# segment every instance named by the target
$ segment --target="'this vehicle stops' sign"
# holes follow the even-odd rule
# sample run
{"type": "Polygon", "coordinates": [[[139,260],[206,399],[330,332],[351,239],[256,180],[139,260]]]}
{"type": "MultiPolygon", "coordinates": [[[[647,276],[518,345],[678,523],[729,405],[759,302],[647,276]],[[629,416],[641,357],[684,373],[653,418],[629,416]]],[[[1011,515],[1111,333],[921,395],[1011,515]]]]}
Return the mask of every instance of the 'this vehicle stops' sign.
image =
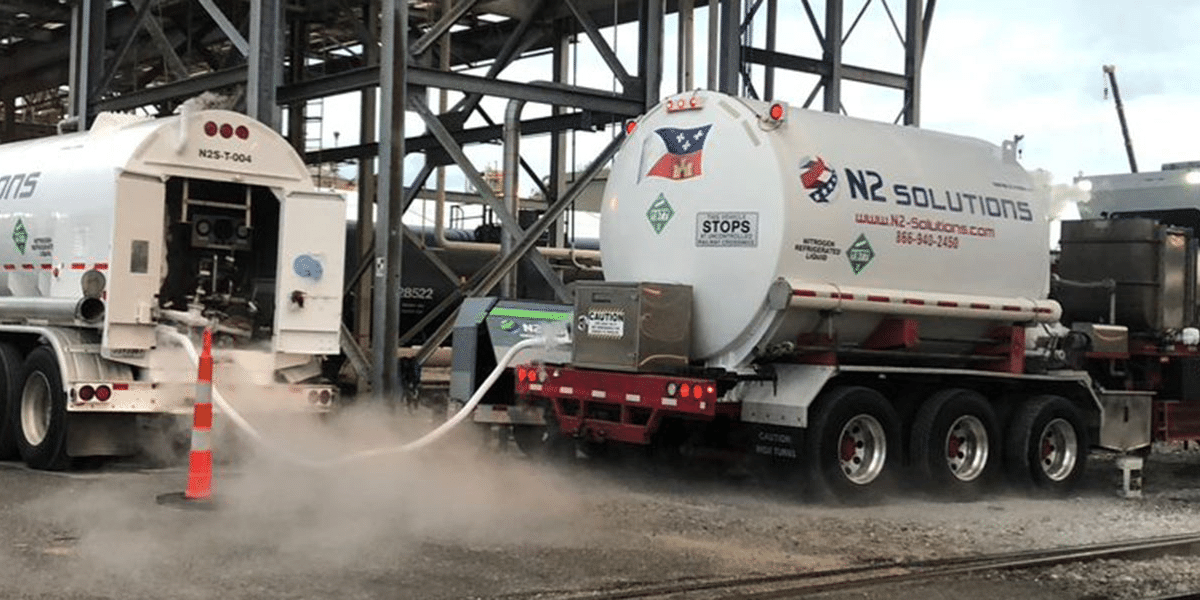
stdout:
{"type": "Polygon", "coordinates": [[[696,247],[757,247],[758,237],[758,212],[699,212],[697,216],[696,233],[696,247]]]}

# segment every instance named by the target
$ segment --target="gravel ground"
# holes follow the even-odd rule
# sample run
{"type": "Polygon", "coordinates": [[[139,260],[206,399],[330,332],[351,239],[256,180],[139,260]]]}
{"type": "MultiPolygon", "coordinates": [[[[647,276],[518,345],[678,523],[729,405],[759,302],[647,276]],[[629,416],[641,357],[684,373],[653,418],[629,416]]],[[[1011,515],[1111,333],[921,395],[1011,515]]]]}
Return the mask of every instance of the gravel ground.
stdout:
{"type": "MultiPolygon", "coordinates": [[[[743,476],[667,472],[631,462],[585,461],[558,467],[531,461],[516,451],[496,452],[467,437],[421,457],[392,457],[316,472],[254,459],[218,465],[214,487],[222,505],[212,513],[182,512],[154,505],[155,494],[180,489],[183,472],[111,465],[84,473],[50,476],[3,463],[0,480],[0,597],[106,599],[174,597],[185,598],[450,598],[551,599],[574,593],[672,581],[803,572],[874,563],[1045,548],[1200,531],[1200,450],[1161,446],[1148,462],[1144,499],[1128,500],[1116,496],[1117,473],[1110,456],[1095,456],[1081,491],[1065,499],[1031,498],[1001,490],[974,502],[944,502],[904,489],[882,503],[866,507],[833,506],[807,501],[783,486],[743,476]]],[[[1111,561],[963,578],[823,597],[892,600],[896,598],[1059,599],[1141,598],[1200,589],[1200,558],[1174,557],[1140,561],[1111,561]]],[[[371,448],[413,438],[424,424],[403,430],[372,414],[352,424],[329,423],[286,443],[315,451],[371,448]]]]}
{"type": "MultiPolygon", "coordinates": [[[[586,516],[591,536],[619,524],[623,540],[596,538],[599,545],[625,545],[659,548],[664,556],[682,553],[704,558],[707,576],[790,573],[896,560],[914,560],[1085,544],[1200,531],[1200,451],[1178,447],[1158,447],[1147,465],[1144,499],[1122,499],[1116,494],[1119,476],[1110,456],[1093,456],[1084,488],[1073,497],[1061,499],[1030,498],[1002,490],[974,503],[934,502],[917,493],[904,493],[871,507],[837,507],[801,501],[786,492],[758,482],[643,477],[633,469],[586,466],[564,475],[589,492],[578,511],[586,516]]],[[[1004,573],[899,588],[901,597],[1046,598],[1140,598],[1186,591],[1200,592],[1200,557],[1170,557],[1143,561],[1109,560],[1092,563],[1004,573]]],[[[896,590],[826,597],[894,598],[896,590]]],[[[613,577],[605,581],[610,585],[639,583],[632,578],[613,577]]]]}

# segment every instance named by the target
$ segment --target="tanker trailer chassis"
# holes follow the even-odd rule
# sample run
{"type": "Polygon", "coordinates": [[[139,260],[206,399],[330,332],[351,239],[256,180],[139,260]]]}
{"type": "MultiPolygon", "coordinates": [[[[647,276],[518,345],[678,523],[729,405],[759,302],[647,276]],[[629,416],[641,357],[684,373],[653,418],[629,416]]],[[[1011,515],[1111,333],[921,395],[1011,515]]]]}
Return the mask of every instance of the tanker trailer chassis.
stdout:
{"type": "MultiPolygon", "coordinates": [[[[794,481],[820,495],[860,501],[907,480],[957,499],[978,497],[1003,471],[1020,486],[1051,493],[1065,493],[1079,481],[1092,445],[1128,452],[1149,445],[1149,397],[1146,393],[1102,390],[1083,370],[1045,367],[1051,338],[1041,338],[1042,347],[1026,348],[1026,328],[1019,324],[994,327],[989,338],[955,341],[969,352],[948,353],[945,339],[923,340],[917,318],[885,317],[863,344],[837,345],[836,310],[827,315],[834,323],[832,335],[808,336],[787,348],[774,348],[752,369],[742,373],[680,364],[638,372],[634,367],[646,334],[662,335],[658,312],[607,303],[599,312],[589,301],[589,286],[580,286],[572,362],[566,363],[525,363],[515,369],[515,394],[509,411],[533,417],[514,423],[514,436],[525,453],[542,455],[578,445],[593,452],[608,444],[638,445],[668,456],[730,461],[794,481]],[[613,314],[627,314],[640,331],[620,332],[628,345],[613,353],[618,328],[609,322],[592,327],[591,319],[611,319],[613,314]],[[606,347],[597,352],[592,339],[598,330],[606,347]],[[598,356],[616,357],[605,369],[598,356]]],[[[662,288],[654,284],[600,284],[616,293],[662,288]]],[[[655,357],[672,354],[655,346],[655,357]]]]}
{"type": "Polygon", "coordinates": [[[11,176],[0,177],[0,229],[12,240],[0,246],[0,459],[20,458],[36,469],[63,469],[76,457],[153,452],[159,426],[167,429],[191,413],[197,374],[195,358],[173,345],[196,344],[203,329],[211,330],[214,342],[214,394],[242,412],[317,412],[328,410],[338,396],[324,369],[326,358],[337,354],[341,310],[344,203],[340,197],[315,190],[306,167],[286,141],[266,126],[234,112],[189,110],[161,120],[102,113],[89,131],[0,146],[0,152],[23,171],[20,193],[11,192],[11,176]]]}

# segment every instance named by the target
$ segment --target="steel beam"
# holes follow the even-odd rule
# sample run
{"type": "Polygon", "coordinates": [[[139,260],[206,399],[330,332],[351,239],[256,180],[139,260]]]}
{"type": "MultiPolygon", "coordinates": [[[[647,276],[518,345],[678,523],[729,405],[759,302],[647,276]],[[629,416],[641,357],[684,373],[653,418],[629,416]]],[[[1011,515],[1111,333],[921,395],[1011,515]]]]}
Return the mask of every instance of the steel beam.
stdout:
{"type": "Polygon", "coordinates": [[[905,35],[904,43],[905,47],[905,70],[906,86],[904,90],[904,104],[903,121],[904,125],[919,126],[920,89],[921,79],[921,67],[923,60],[924,39],[922,11],[922,0],[907,0],[905,35]]]}
{"type": "MultiPolygon", "coordinates": [[[[213,0],[198,0],[201,5],[238,51],[244,57],[249,57],[250,45],[228,18],[215,3],[213,0]]],[[[253,6],[258,0],[251,0],[253,12],[253,6]]],[[[251,25],[253,28],[253,21],[251,25]]]]}
{"type": "Polygon", "coordinates": [[[721,0],[720,49],[720,58],[718,90],[731,95],[739,95],[738,83],[742,64],[740,32],[741,0],[721,0]]]}
{"type": "Polygon", "coordinates": [[[583,28],[587,36],[606,64],[622,85],[623,90],[627,93],[631,92],[636,85],[636,80],[626,70],[615,53],[600,33],[598,28],[588,13],[580,9],[576,0],[562,0],[583,28]]]}
{"type": "MultiPolygon", "coordinates": [[[[778,52],[772,52],[757,48],[745,48],[745,60],[750,63],[773,66],[779,68],[819,75],[824,79],[833,77],[835,71],[832,66],[820,60],[778,52]]],[[[843,63],[840,70],[842,79],[870,84],[902,90],[907,87],[907,79],[904,75],[863,67],[848,65],[843,63]]]]}
{"type": "MultiPolygon", "coordinates": [[[[468,180],[478,191],[484,203],[492,209],[503,229],[521,235],[525,230],[521,228],[514,215],[510,213],[492,191],[483,177],[476,169],[445,127],[433,112],[420,101],[412,101],[409,106],[422,118],[430,132],[440,141],[443,147],[454,160],[468,180]]],[[[532,254],[528,257],[531,264],[551,286],[561,300],[567,301],[570,297],[561,280],[546,258],[539,254],[532,254]]]]}
{"type": "Polygon", "coordinates": [[[452,7],[449,12],[441,16],[433,26],[413,44],[410,50],[413,56],[419,56],[423,54],[444,35],[449,31],[452,26],[476,4],[479,0],[461,0],[452,7]]]}
{"type": "MultiPolygon", "coordinates": [[[[465,296],[478,296],[490,290],[503,275],[516,266],[519,259],[533,248],[544,233],[573,202],[586,186],[593,180],[600,170],[613,156],[626,137],[622,130],[577,178],[562,197],[557,200],[525,233],[516,246],[515,252],[507,256],[496,256],[463,286],[453,292],[413,326],[411,331],[420,331],[439,315],[458,303],[465,296]]],[[[444,321],[438,329],[421,347],[414,359],[417,364],[423,364],[450,334],[453,328],[454,320],[453,316],[444,321]]],[[[541,256],[535,252],[533,256],[541,256]]]]}
{"type": "MultiPolygon", "coordinates": [[[[636,116],[645,111],[642,102],[609,92],[590,88],[544,83],[521,83],[413,66],[409,66],[408,82],[412,85],[454,90],[461,92],[534,102],[630,116],[636,116]]],[[[278,101],[283,104],[360,90],[378,85],[380,72],[375,67],[360,67],[329,76],[285,85],[279,89],[278,101]]]]}
{"type": "Polygon", "coordinates": [[[277,131],[281,129],[281,112],[277,100],[277,88],[283,80],[282,28],[283,24],[282,0],[252,0],[250,8],[250,47],[252,51],[248,58],[246,101],[247,114],[277,131]]]}
{"type": "Polygon", "coordinates": [[[408,0],[382,0],[380,84],[381,88],[379,134],[380,145],[375,253],[372,335],[373,366],[372,392],[379,400],[400,401],[403,390],[397,358],[400,323],[402,240],[403,167],[405,152],[403,135],[407,100],[408,38],[408,0]]]}
{"type": "Polygon", "coordinates": [[[150,88],[97,102],[95,108],[101,111],[125,111],[144,106],[165,102],[185,99],[213,89],[217,89],[246,82],[247,68],[244,64],[229,69],[196,76],[160,86],[150,88]]]}
{"type": "Polygon", "coordinates": [[[841,83],[845,73],[844,67],[842,62],[843,22],[844,11],[843,0],[827,0],[823,52],[824,68],[828,69],[828,73],[823,76],[824,89],[823,110],[827,112],[840,113],[842,104],[841,97],[841,83]]]}
{"type": "Polygon", "coordinates": [[[137,8],[132,27],[123,38],[120,46],[107,70],[101,77],[96,86],[98,95],[106,90],[124,61],[126,55],[138,36],[142,27],[150,13],[154,0],[143,0],[137,8]]]}
{"type": "MultiPolygon", "coordinates": [[[[644,15],[641,21],[639,41],[639,74],[643,91],[643,99],[646,109],[656,105],[661,97],[661,87],[663,71],[664,0],[645,0],[639,4],[644,15]]],[[[625,92],[631,91],[627,87],[625,92]]]]}

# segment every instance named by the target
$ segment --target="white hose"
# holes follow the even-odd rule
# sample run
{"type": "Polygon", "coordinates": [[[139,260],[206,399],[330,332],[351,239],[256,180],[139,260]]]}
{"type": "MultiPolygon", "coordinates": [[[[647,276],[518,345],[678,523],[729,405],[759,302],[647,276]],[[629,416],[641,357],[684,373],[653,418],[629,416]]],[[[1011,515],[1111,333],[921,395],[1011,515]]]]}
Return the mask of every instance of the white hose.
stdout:
{"type": "MultiPolygon", "coordinates": [[[[546,336],[523,340],[512,346],[503,356],[497,365],[460,410],[437,428],[418,439],[399,446],[361,451],[328,460],[313,460],[301,457],[268,440],[226,400],[214,384],[212,394],[214,405],[256,443],[279,458],[297,465],[312,468],[327,468],[366,459],[395,454],[407,453],[426,447],[444,436],[453,428],[467,418],[518,353],[523,350],[535,346],[549,346],[551,342],[546,336]]],[[[199,357],[191,338],[171,328],[163,327],[159,331],[183,347],[192,362],[199,365],[199,357]]]]}

